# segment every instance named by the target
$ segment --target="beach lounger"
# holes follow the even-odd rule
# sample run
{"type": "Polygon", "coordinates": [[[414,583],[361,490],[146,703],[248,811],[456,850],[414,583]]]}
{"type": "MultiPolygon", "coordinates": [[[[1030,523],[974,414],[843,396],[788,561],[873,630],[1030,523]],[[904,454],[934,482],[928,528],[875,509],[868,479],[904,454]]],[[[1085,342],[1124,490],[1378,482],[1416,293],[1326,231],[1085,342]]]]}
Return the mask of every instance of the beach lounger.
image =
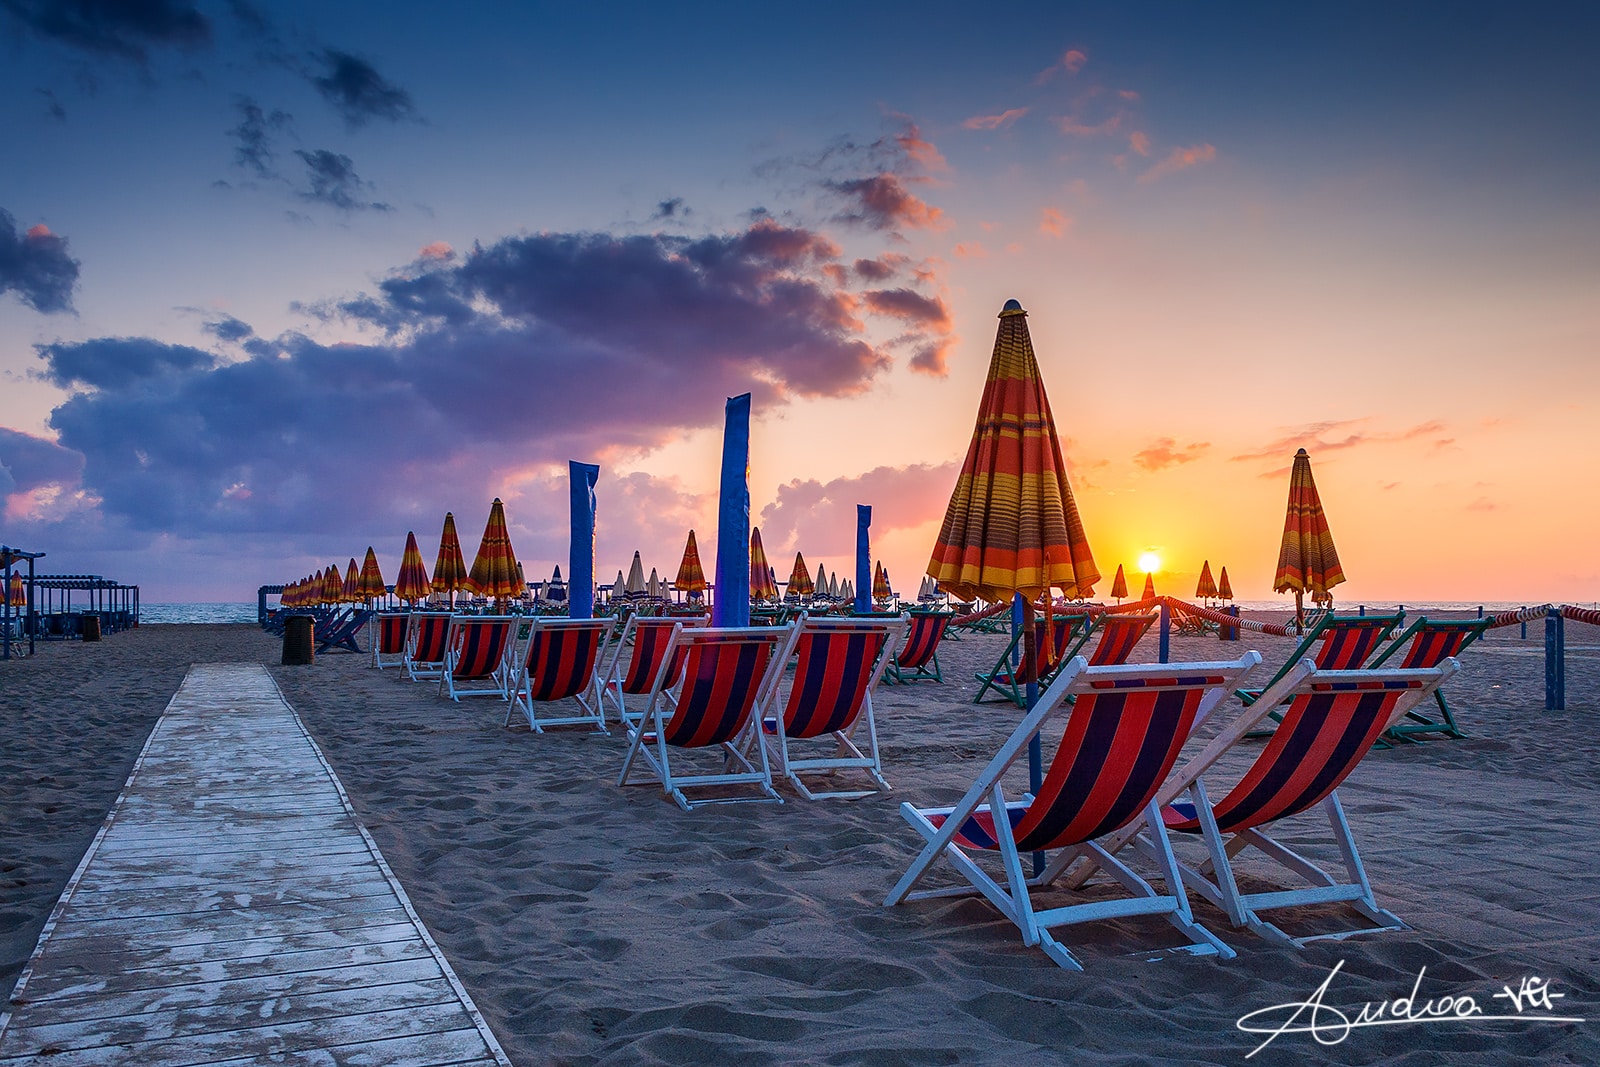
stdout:
{"type": "MultiPolygon", "coordinates": [[[[1491,619],[1459,620],[1429,620],[1423,616],[1406,629],[1370,664],[1374,669],[1384,665],[1403,648],[1405,652],[1397,666],[1404,669],[1423,669],[1437,666],[1447,658],[1457,658],[1487,631],[1491,619]]],[[[1383,736],[1392,740],[1416,741],[1419,734],[1437,733],[1449,738],[1461,739],[1467,736],[1458,727],[1443,690],[1441,686],[1432,692],[1441,715],[1441,720],[1433,720],[1414,709],[1407,712],[1404,719],[1389,728],[1383,736]]]]}
{"type": "Polygon", "coordinates": [[[886,906],[911,900],[981,893],[1020,930],[1025,945],[1039,945],[1050,959],[1066,969],[1082,970],[1074,955],[1052,935],[1054,928],[1087,921],[1145,915],[1162,916],[1190,940],[1180,951],[1232,958],[1233,951],[1194,920],[1154,797],[1192,731],[1261,660],[1251,651],[1236,661],[1091,667],[1080,657],[1070,660],[955,806],[925,809],[903,802],[900,813],[922,836],[926,844],[885,900],[886,906]],[[1130,895],[1043,908],[1034,897],[1084,857],[1111,875],[1130,895]],[[1058,716],[1066,720],[1054,756],[1038,794],[1007,801],[1006,770],[1027,753],[1029,740],[1058,716]],[[1162,893],[1097,841],[1125,827],[1145,830],[1166,890],[1162,893]],[[971,884],[913,892],[942,857],[971,884]],[[1023,854],[1040,850],[1059,850],[1038,877],[1024,875],[1023,854]],[[983,854],[996,855],[1004,872],[996,879],[978,860],[983,854]]]}
{"type": "MultiPolygon", "coordinates": [[[[646,709],[644,701],[649,695],[661,668],[665,651],[675,626],[680,624],[687,628],[707,625],[707,616],[644,617],[633,614],[628,620],[618,639],[613,642],[613,652],[603,673],[602,699],[615,708],[619,724],[635,724],[643,719],[646,709]],[[636,697],[636,709],[631,713],[627,706],[627,696],[636,697]],[[627,663],[621,663],[625,654],[627,663]]],[[[684,652],[679,650],[667,683],[668,690],[674,688],[682,673],[684,652]]]]}
{"type": "Polygon", "coordinates": [[[420,611],[411,613],[403,664],[411,681],[439,678],[443,672],[452,613],[447,611],[420,611]]]}
{"type": "Polygon", "coordinates": [[[474,616],[457,615],[452,618],[446,646],[446,658],[439,682],[439,693],[457,702],[464,696],[495,696],[509,700],[509,676],[506,667],[517,624],[521,621],[519,617],[486,615],[474,616]]]}
{"type": "Polygon", "coordinates": [[[316,628],[316,653],[321,654],[335,650],[340,650],[360,654],[364,651],[359,644],[360,631],[370,622],[375,613],[367,609],[350,609],[342,614],[326,629],[316,628]]]}
{"type": "Polygon", "coordinates": [[[404,666],[407,635],[410,623],[408,612],[379,612],[376,618],[376,631],[372,644],[371,666],[381,669],[387,666],[404,666]]]}
{"type": "Polygon", "coordinates": [[[760,709],[760,739],[770,748],[771,762],[805,798],[857,798],[891,788],[882,773],[871,694],[903,641],[910,623],[904,615],[889,619],[840,618],[812,619],[802,615],[779,652],[780,663],[796,656],[795,677],[786,696],[775,683],[765,696],[760,709]],[[801,776],[832,775],[849,770],[861,770],[876,784],[874,788],[818,791],[801,776]],[[819,745],[825,746],[825,753],[800,756],[799,752],[819,745]]]}
{"type": "MultiPolygon", "coordinates": [[[[1402,920],[1378,906],[1336,791],[1380,735],[1460,667],[1453,659],[1427,670],[1322,671],[1302,660],[1165,783],[1157,797],[1168,831],[1202,838],[1209,856],[1203,863],[1179,867],[1185,886],[1223,910],[1235,927],[1249,929],[1276,942],[1297,947],[1316,940],[1345,938],[1354,934],[1405,928],[1402,920]],[[1270,826],[1315,807],[1321,808],[1345,871],[1342,881],[1267,832],[1270,826]],[[1205,779],[1215,764],[1276,706],[1288,703],[1281,724],[1239,780],[1220,801],[1212,801],[1205,779]],[[1292,936],[1261,916],[1262,911],[1336,902],[1348,903],[1375,927],[1292,936]],[[1235,872],[1240,856],[1251,847],[1303,883],[1297,888],[1243,892],[1235,872]]],[[[1112,854],[1134,836],[1126,829],[1106,845],[1112,854]]],[[[1088,868],[1073,873],[1073,881],[1091,872],[1088,868]]]]}
{"type": "Polygon", "coordinates": [[[1155,614],[1106,614],[1095,623],[1091,632],[1098,635],[1098,640],[1088,659],[1090,667],[1125,664],[1139,642],[1150,627],[1159,617],[1155,614]]]}
{"type": "Polygon", "coordinates": [[[1047,687],[1054,675],[1082,647],[1090,632],[1090,618],[1086,613],[1052,614],[1051,645],[1047,652],[1044,648],[1044,621],[1042,616],[1035,616],[1033,623],[1037,664],[1032,663],[1025,650],[1016,668],[1012,668],[1012,658],[1022,640],[1023,631],[1018,628],[990,672],[975,672],[975,678],[982,684],[972,702],[982,702],[991,689],[1020,708],[1025,707],[1024,685],[1036,681],[1041,688],[1047,687]]]}
{"type": "MultiPolygon", "coordinates": [[[[1267,682],[1263,689],[1242,689],[1236,694],[1247,707],[1256,702],[1267,687],[1272,687],[1305,659],[1321,670],[1358,670],[1403,620],[1403,613],[1381,616],[1341,616],[1325,613],[1306,629],[1297,646],[1277,672],[1267,682]]],[[[1257,730],[1249,736],[1257,739],[1271,735],[1270,727],[1257,730]]],[[[1280,722],[1283,714],[1275,709],[1267,714],[1273,722],[1280,722]]]]}
{"type": "Polygon", "coordinates": [[[942,683],[942,675],[937,655],[937,650],[945,633],[947,623],[954,615],[950,612],[915,610],[909,614],[909,630],[893,661],[886,670],[885,678],[892,683],[906,683],[929,680],[942,683]]]}
{"type": "Polygon", "coordinates": [[[746,738],[762,696],[777,685],[785,665],[777,651],[790,635],[785,627],[716,628],[676,626],[671,635],[641,723],[628,726],[629,748],[617,783],[624,786],[636,761],[645,765],[666,794],[687,811],[702,803],[746,801],[783,802],[772,786],[766,746],[746,738]],[[694,749],[718,758],[722,771],[691,770],[688,761],[694,749]],[[681,689],[675,697],[670,691],[670,665],[680,647],[685,655],[681,689]],[[715,788],[715,794],[691,800],[685,790],[715,788]],[[755,794],[744,791],[728,795],[727,787],[754,787],[755,794]]]}
{"type": "Polygon", "coordinates": [[[607,734],[598,665],[603,662],[607,643],[614,628],[613,618],[592,619],[538,616],[531,619],[532,627],[523,658],[517,666],[505,725],[510,726],[514,715],[520,710],[534,733],[543,733],[545,727],[588,724],[607,734]],[[550,714],[551,707],[558,701],[572,700],[579,710],[565,714],[550,714]]]}

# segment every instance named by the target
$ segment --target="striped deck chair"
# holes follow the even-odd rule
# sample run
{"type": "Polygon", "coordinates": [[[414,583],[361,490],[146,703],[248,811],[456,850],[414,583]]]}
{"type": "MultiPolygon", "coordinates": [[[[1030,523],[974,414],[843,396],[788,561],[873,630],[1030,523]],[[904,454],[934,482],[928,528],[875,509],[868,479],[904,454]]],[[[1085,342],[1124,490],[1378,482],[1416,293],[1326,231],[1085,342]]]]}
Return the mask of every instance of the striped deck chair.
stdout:
{"type": "Polygon", "coordinates": [[[1150,627],[1159,617],[1155,614],[1106,614],[1095,625],[1093,631],[1099,638],[1088,659],[1090,667],[1125,664],[1139,642],[1150,627]]]}
{"type": "Polygon", "coordinates": [[[442,675],[446,657],[447,641],[452,613],[447,611],[437,612],[411,612],[403,664],[412,681],[437,678],[442,675]]]}
{"type": "Polygon", "coordinates": [[[760,738],[771,750],[772,763],[806,799],[863,797],[890,787],[882,773],[871,694],[906,636],[910,621],[904,615],[891,619],[838,618],[812,619],[802,615],[778,655],[785,664],[791,655],[797,657],[794,679],[786,697],[775,684],[762,705],[760,738]],[[875,788],[817,792],[802,779],[802,775],[833,775],[846,770],[861,770],[875,783],[875,788]],[[824,754],[798,755],[799,743],[818,742],[832,750],[824,754]],[[858,743],[857,730],[864,730],[865,737],[858,743]]]}
{"type": "Polygon", "coordinates": [[[512,616],[458,616],[452,618],[447,644],[446,661],[440,677],[439,692],[457,702],[464,696],[496,696],[508,700],[505,666],[520,618],[512,616]]]}
{"type": "Polygon", "coordinates": [[[937,650],[945,633],[948,621],[955,616],[951,612],[916,610],[909,613],[909,629],[902,646],[886,670],[885,679],[893,684],[929,680],[942,683],[942,675],[937,655],[937,650]]]}
{"type": "MultiPolygon", "coordinates": [[[[1429,620],[1423,617],[1406,629],[1370,664],[1374,669],[1382,666],[1404,647],[1405,652],[1398,665],[1401,669],[1424,669],[1437,666],[1447,658],[1457,658],[1487,631],[1491,619],[1459,620],[1429,620]]],[[[1392,740],[1416,741],[1419,734],[1438,733],[1448,738],[1462,739],[1468,737],[1459,729],[1441,687],[1434,690],[1433,696],[1442,716],[1441,720],[1433,720],[1414,709],[1407,712],[1404,719],[1389,728],[1383,736],[1392,740]]]]}
{"type": "Polygon", "coordinates": [[[910,900],[981,893],[1020,929],[1024,945],[1039,945],[1051,960],[1069,970],[1083,969],[1072,953],[1052,935],[1054,928],[1087,921],[1143,915],[1161,915],[1190,940],[1180,951],[1232,958],[1233,951],[1194,920],[1154,796],[1193,729],[1261,660],[1253,650],[1237,661],[1090,667],[1081,656],[1070,661],[954,807],[923,810],[903,802],[900,813],[922,836],[926,844],[885,900],[886,907],[910,900]],[[1051,885],[1073,863],[1087,857],[1131,895],[1038,909],[1033,893],[1051,885]],[[1052,763],[1037,795],[1008,802],[1003,780],[1009,767],[1023,757],[1031,739],[1057,715],[1066,720],[1052,763]],[[1161,892],[1097,842],[1124,827],[1145,830],[1166,891],[1161,892]],[[912,892],[942,856],[971,884],[912,892]],[[1060,850],[1038,877],[1025,877],[1021,856],[1035,850],[1060,850]],[[994,878],[978,860],[983,854],[996,855],[1005,874],[994,878]]]}
{"type": "MultiPolygon", "coordinates": [[[[1378,906],[1336,791],[1380,735],[1460,668],[1449,658],[1435,668],[1420,670],[1321,671],[1303,660],[1171,778],[1157,796],[1168,831],[1199,836],[1207,846],[1208,860],[1196,866],[1179,867],[1185,886],[1225,911],[1234,927],[1247,928],[1278,943],[1300,947],[1308,942],[1405,927],[1403,921],[1378,906]],[[1268,826],[1315,807],[1322,809],[1346,872],[1342,881],[1267,833],[1268,826]],[[1237,783],[1220,801],[1212,802],[1203,777],[1273,706],[1288,705],[1280,726],[1237,783]],[[1338,902],[1347,903],[1376,926],[1294,937],[1260,916],[1266,910],[1338,902]],[[1306,883],[1302,887],[1245,893],[1238,885],[1234,867],[1250,847],[1306,883]]],[[[1107,845],[1112,853],[1125,839],[1107,845]]]]}
{"type": "MultiPolygon", "coordinates": [[[[1339,616],[1327,613],[1306,630],[1299,643],[1280,669],[1266,684],[1273,686],[1301,661],[1308,658],[1318,670],[1358,670],[1380,645],[1404,619],[1403,613],[1384,616],[1339,616]]],[[[1241,690],[1236,694],[1247,707],[1256,702],[1263,689],[1241,690]]],[[[1262,728],[1249,735],[1256,739],[1270,736],[1271,728],[1262,728]]],[[[1282,721],[1282,711],[1275,709],[1267,714],[1274,723],[1282,721]]]]}
{"type": "Polygon", "coordinates": [[[790,637],[787,627],[718,628],[676,626],[663,655],[663,666],[653,685],[644,721],[627,727],[630,744],[617,784],[625,785],[636,761],[643,762],[666,793],[686,811],[705,803],[744,801],[783,802],[772,786],[766,746],[745,736],[764,695],[777,686],[785,664],[777,649],[790,637]],[[691,750],[709,751],[720,758],[722,771],[684,771],[691,750]],[[686,651],[680,691],[675,699],[669,690],[670,663],[680,648],[686,651]],[[715,795],[691,800],[684,790],[716,787],[715,795]],[[753,786],[757,792],[728,795],[724,787],[753,786]]]}
{"type": "MultiPolygon", "coordinates": [[[[1014,634],[990,672],[975,672],[975,678],[982,684],[972,702],[982,702],[989,690],[1023,708],[1026,704],[1024,686],[1031,681],[1037,682],[1042,688],[1048,685],[1056,672],[1079,650],[1087,639],[1091,627],[1090,618],[1086,613],[1052,614],[1052,639],[1048,657],[1041,660],[1036,669],[1024,652],[1016,668],[1011,665],[1012,654],[1018,649],[1023,633],[1020,629],[1014,634]]],[[[1033,623],[1036,648],[1043,648],[1044,622],[1042,616],[1036,616],[1033,623]]]]}
{"type": "MultiPolygon", "coordinates": [[[[645,617],[632,615],[613,646],[614,650],[603,673],[602,699],[615,708],[618,721],[622,725],[637,724],[644,716],[643,698],[649,696],[663,662],[664,653],[675,626],[680,624],[686,628],[704,626],[708,621],[706,616],[645,617]],[[641,706],[630,714],[626,704],[627,696],[638,698],[641,706]],[[621,662],[625,653],[627,657],[626,665],[621,662]]],[[[674,688],[682,673],[683,653],[680,649],[667,682],[667,689],[674,688]]]]}
{"type": "Polygon", "coordinates": [[[547,726],[592,724],[598,732],[610,734],[605,725],[598,666],[603,662],[607,644],[615,625],[612,618],[591,619],[535,616],[522,662],[517,667],[505,724],[510,727],[514,714],[521,711],[533,732],[542,733],[547,726]],[[557,701],[573,700],[578,710],[552,716],[548,710],[557,701]]]}
{"type": "Polygon", "coordinates": [[[410,623],[408,612],[380,612],[377,616],[376,634],[372,644],[371,666],[381,669],[387,666],[404,666],[407,635],[410,623]]]}

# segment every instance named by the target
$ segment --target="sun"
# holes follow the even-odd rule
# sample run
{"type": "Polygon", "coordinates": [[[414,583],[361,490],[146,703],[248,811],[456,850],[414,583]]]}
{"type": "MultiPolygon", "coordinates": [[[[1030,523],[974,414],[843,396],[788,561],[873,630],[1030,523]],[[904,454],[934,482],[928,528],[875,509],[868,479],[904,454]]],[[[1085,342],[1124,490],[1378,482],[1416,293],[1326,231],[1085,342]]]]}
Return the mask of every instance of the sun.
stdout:
{"type": "Polygon", "coordinates": [[[1145,552],[1138,557],[1138,566],[1141,572],[1148,573],[1155,573],[1161,570],[1161,558],[1156,552],[1145,552]]]}

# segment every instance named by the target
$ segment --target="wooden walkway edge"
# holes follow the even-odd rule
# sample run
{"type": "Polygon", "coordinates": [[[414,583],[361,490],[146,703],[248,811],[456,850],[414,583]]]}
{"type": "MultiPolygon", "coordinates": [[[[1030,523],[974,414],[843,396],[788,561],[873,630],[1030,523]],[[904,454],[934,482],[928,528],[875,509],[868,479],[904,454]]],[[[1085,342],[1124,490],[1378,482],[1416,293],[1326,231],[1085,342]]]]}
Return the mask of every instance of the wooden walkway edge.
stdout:
{"type": "Polygon", "coordinates": [[[40,1065],[171,1067],[284,1063],[353,1067],[473,1065],[511,1067],[506,1056],[355,814],[337,777],[266,670],[259,663],[194,665],[147,741],[124,788],[70,880],[0,1017],[0,1067],[40,1065]]]}

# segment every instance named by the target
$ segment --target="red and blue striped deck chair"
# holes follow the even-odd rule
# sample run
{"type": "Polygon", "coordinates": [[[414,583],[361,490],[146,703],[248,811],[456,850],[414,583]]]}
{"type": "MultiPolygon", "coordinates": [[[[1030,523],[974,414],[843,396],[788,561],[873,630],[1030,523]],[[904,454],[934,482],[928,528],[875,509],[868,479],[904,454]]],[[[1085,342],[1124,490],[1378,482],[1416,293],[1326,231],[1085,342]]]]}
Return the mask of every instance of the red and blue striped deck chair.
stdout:
{"type": "Polygon", "coordinates": [[[871,695],[907,634],[909,623],[905,615],[894,618],[809,618],[802,615],[779,654],[782,662],[796,656],[795,674],[787,695],[774,686],[761,710],[761,738],[770,748],[775,766],[805,798],[859,798],[891,787],[883,776],[871,695]],[[801,775],[831,775],[850,770],[864,771],[876,788],[816,791],[801,775]],[[827,746],[827,754],[798,755],[801,744],[811,742],[827,746]],[[859,743],[856,738],[859,729],[865,735],[859,743]]]}
{"type": "Polygon", "coordinates": [[[1235,928],[1247,928],[1278,943],[1299,947],[1311,941],[1403,928],[1406,924],[1378,905],[1336,792],[1379,736],[1460,668],[1449,658],[1433,669],[1322,671],[1302,661],[1171,778],[1158,797],[1168,831],[1201,837],[1209,855],[1203,864],[1180,867],[1185,885],[1224,911],[1235,928]],[[1345,875],[1339,879],[1267,832],[1268,827],[1316,807],[1326,816],[1345,875]],[[1281,724],[1244,774],[1219,802],[1211,801],[1204,776],[1273,707],[1288,704],[1281,724]],[[1376,926],[1292,936],[1260,916],[1267,910],[1331,903],[1346,903],[1376,926]],[[1301,887],[1242,892],[1234,870],[1247,849],[1251,848],[1294,875],[1301,887]]]}
{"type": "Polygon", "coordinates": [[[1089,666],[1103,666],[1124,664],[1132,654],[1136,646],[1150,627],[1159,617],[1155,614],[1106,614],[1094,625],[1093,633],[1098,635],[1098,641],[1088,658],[1089,666]]]}
{"type": "Polygon", "coordinates": [[[411,612],[403,664],[411,680],[416,681],[441,677],[445,663],[452,612],[411,612]]]}
{"type": "MultiPolygon", "coordinates": [[[[1405,652],[1397,665],[1403,669],[1424,669],[1437,666],[1448,658],[1459,658],[1461,653],[1484,635],[1492,621],[1488,619],[1456,620],[1430,620],[1423,616],[1406,629],[1371,665],[1374,669],[1384,665],[1403,648],[1405,652]]],[[[1390,740],[1416,741],[1419,734],[1438,733],[1448,738],[1462,739],[1468,736],[1458,727],[1441,686],[1433,691],[1433,697],[1441,713],[1441,720],[1434,720],[1414,709],[1407,712],[1404,719],[1389,728],[1383,735],[1390,740]]]]}
{"type": "Polygon", "coordinates": [[[1283,665],[1262,689],[1240,689],[1237,694],[1247,707],[1253,704],[1267,687],[1275,685],[1303,660],[1308,659],[1320,670],[1358,670],[1379,646],[1404,619],[1403,612],[1392,615],[1341,616],[1328,614],[1307,629],[1283,665]]]}
{"type": "Polygon", "coordinates": [[[772,786],[766,746],[747,736],[764,697],[781,679],[785,664],[777,649],[790,637],[788,627],[718,628],[675,626],[650,694],[644,721],[627,727],[630,744],[617,784],[625,785],[636,760],[647,766],[666,794],[687,811],[703,803],[746,801],[783,802],[772,786]],[[685,771],[688,754],[695,749],[716,755],[722,771],[685,771]],[[671,662],[680,648],[685,652],[681,687],[675,698],[670,691],[671,662]],[[685,790],[715,788],[712,796],[691,800],[685,790]],[[741,787],[730,796],[728,787],[741,787]],[[742,787],[754,786],[754,795],[742,787]]]}
{"type": "MultiPolygon", "coordinates": [[[[1024,686],[1030,682],[1037,682],[1041,688],[1047,686],[1057,671],[1077,653],[1087,639],[1090,631],[1090,616],[1082,613],[1052,614],[1051,644],[1047,655],[1035,655],[1040,660],[1036,667],[1024,650],[1018,665],[1012,668],[1012,657],[1021,642],[1023,631],[1017,630],[990,672],[975,672],[975,678],[982,684],[972,702],[983,702],[986,693],[992,690],[1022,709],[1026,704],[1024,686]]],[[[1037,615],[1033,620],[1035,650],[1044,651],[1044,619],[1037,615]]]]}
{"type": "Polygon", "coordinates": [[[439,684],[440,694],[458,702],[462,696],[496,696],[508,700],[506,664],[519,618],[512,616],[458,616],[452,617],[445,661],[439,684]]]}
{"type": "Polygon", "coordinates": [[[522,711],[533,733],[543,733],[545,727],[588,724],[607,734],[598,668],[603,661],[607,643],[614,628],[613,618],[592,619],[534,616],[524,656],[513,681],[513,699],[504,725],[509,726],[516,711],[522,711]],[[550,709],[560,701],[571,701],[577,709],[551,715],[550,709]]]}
{"type": "Polygon", "coordinates": [[[371,666],[381,669],[387,666],[404,666],[407,636],[410,623],[409,612],[380,612],[377,616],[376,634],[373,641],[371,666]]]}
{"type": "MultiPolygon", "coordinates": [[[[651,617],[631,615],[614,646],[614,650],[603,676],[602,698],[615,708],[619,723],[625,725],[638,723],[644,716],[643,698],[648,697],[661,667],[665,651],[675,625],[681,624],[686,628],[704,626],[708,621],[705,615],[651,617]],[[626,705],[627,696],[638,698],[641,705],[631,714],[626,705]],[[621,662],[625,651],[628,657],[625,665],[621,662]]],[[[666,687],[672,689],[681,676],[684,652],[679,650],[666,687]]]]}
{"type": "Polygon", "coordinates": [[[1020,929],[1025,945],[1039,945],[1050,959],[1066,969],[1082,970],[1076,958],[1051,932],[1056,928],[1081,922],[1145,915],[1163,916],[1190,941],[1178,951],[1232,958],[1234,952],[1194,919],[1154,797],[1195,726],[1261,661],[1254,651],[1235,661],[1091,667],[1079,656],[1068,663],[954,807],[921,809],[903,802],[900,813],[926,841],[922,851],[888,894],[886,906],[912,900],[980,893],[1020,929]],[[1033,897],[1081,858],[1106,871],[1130,895],[1098,899],[1039,910],[1033,897]],[[1004,777],[1026,753],[1029,741],[1058,716],[1066,720],[1051,765],[1036,796],[1008,801],[1004,777]],[[1097,841],[1125,827],[1146,832],[1150,853],[1167,888],[1163,893],[1097,841]],[[943,857],[969,884],[913,891],[943,857]],[[1037,850],[1059,850],[1037,877],[1025,877],[1021,857],[1037,850]],[[997,857],[1004,874],[997,879],[979,861],[985,855],[997,857]]]}
{"type": "Polygon", "coordinates": [[[885,673],[886,680],[892,683],[906,683],[918,681],[943,682],[937,654],[937,650],[945,633],[948,621],[955,616],[952,612],[922,610],[909,612],[909,630],[901,647],[885,673]]]}

